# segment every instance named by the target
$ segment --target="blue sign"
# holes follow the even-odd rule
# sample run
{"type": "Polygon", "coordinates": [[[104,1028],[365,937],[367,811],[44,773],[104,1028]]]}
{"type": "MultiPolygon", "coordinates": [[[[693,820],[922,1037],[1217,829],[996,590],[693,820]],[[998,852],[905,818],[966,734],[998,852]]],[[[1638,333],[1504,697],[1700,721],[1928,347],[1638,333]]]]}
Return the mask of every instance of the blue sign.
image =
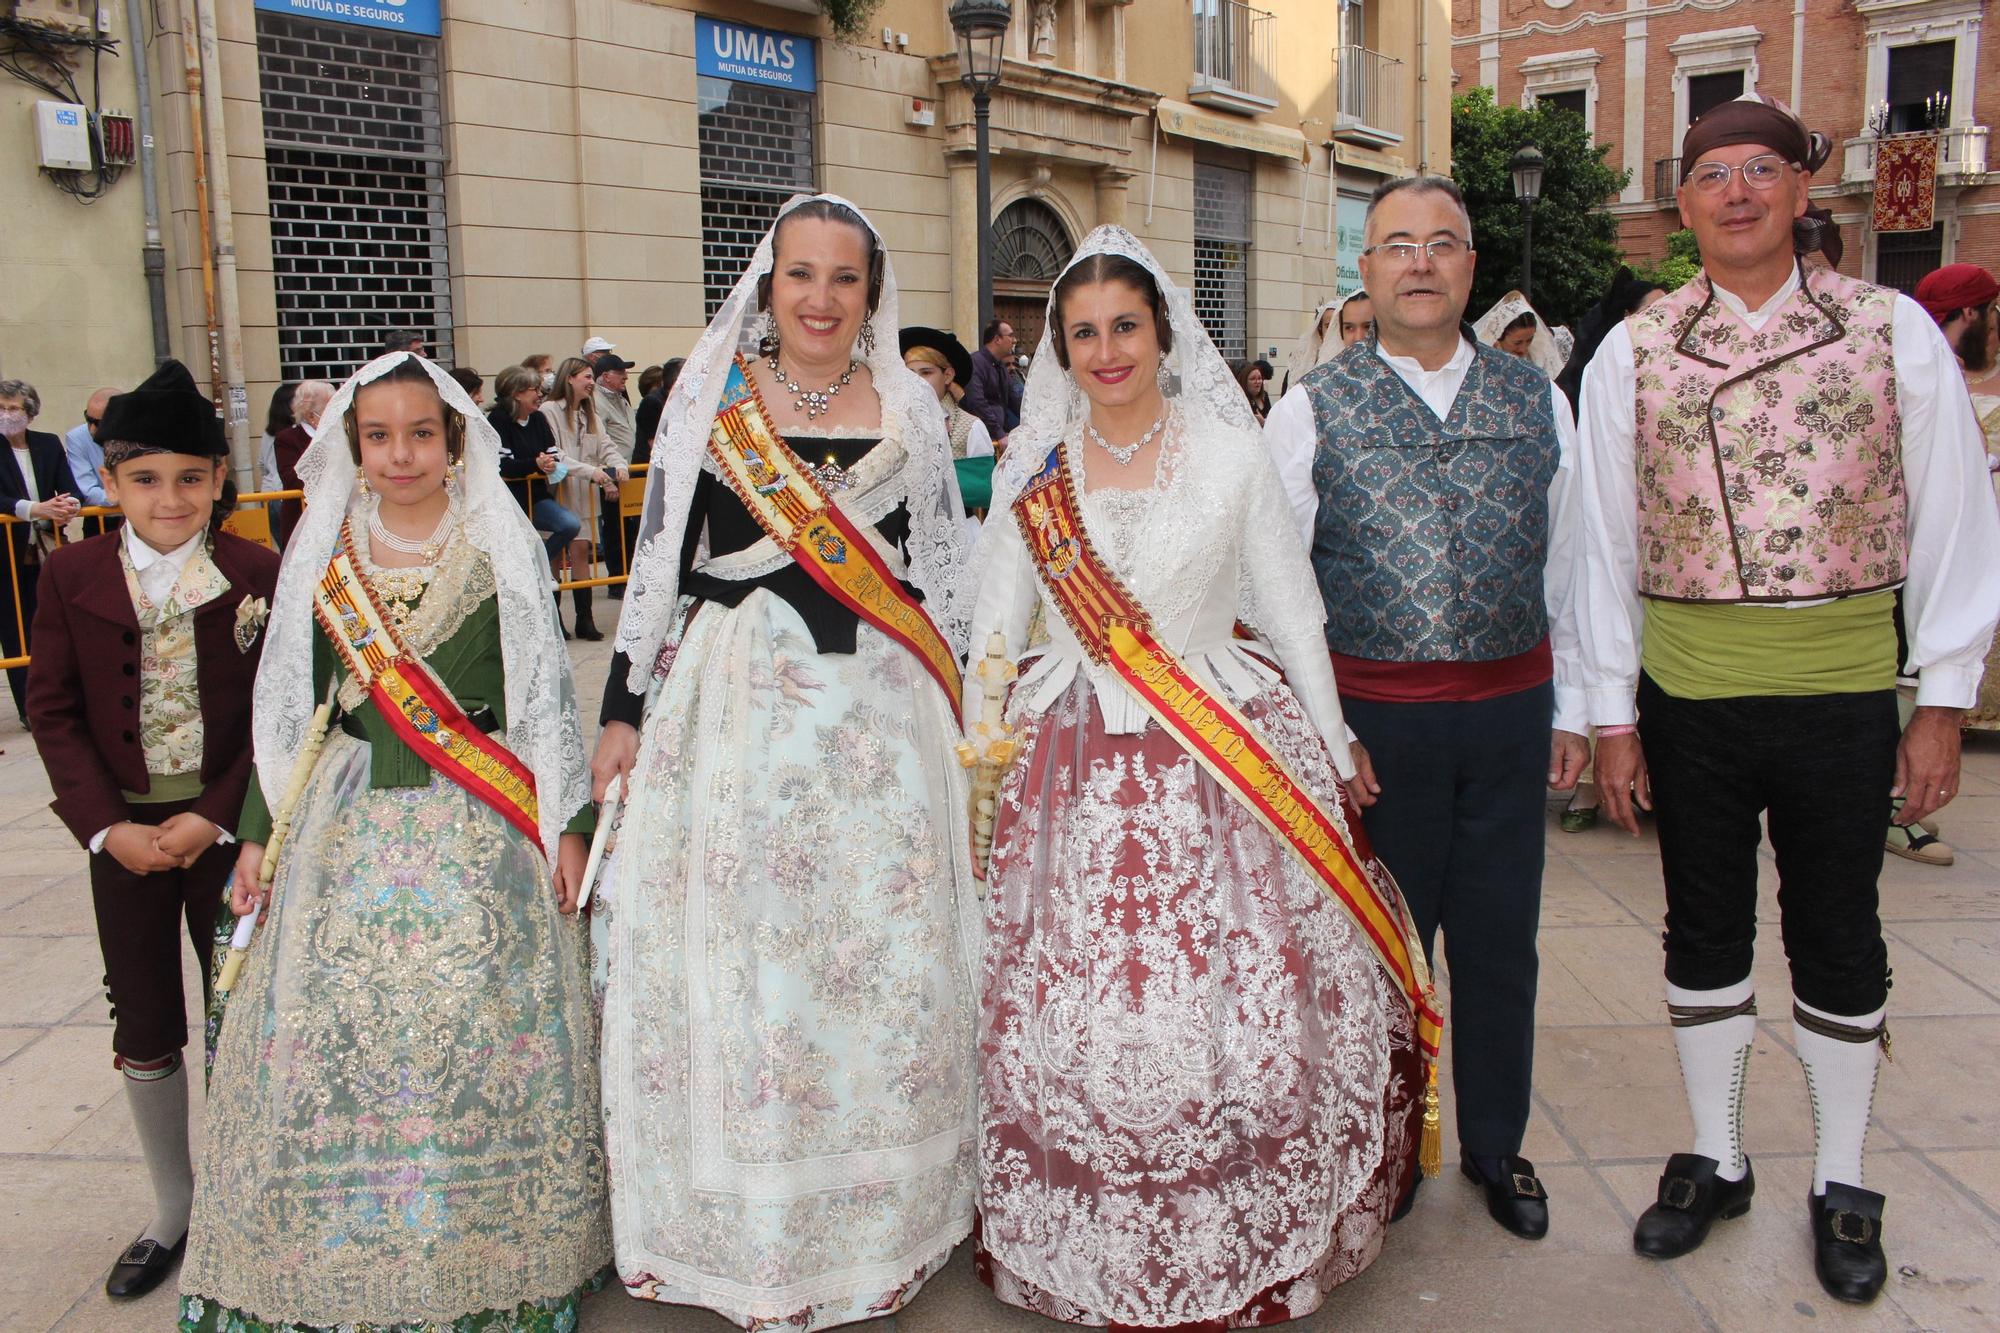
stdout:
{"type": "Polygon", "coordinates": [[[697,75],[762,84],[798,92],[812,93],[816,88],[815,45],[812,38],[696,16],[697,75]]]}
{"type": "Polygon", "coordinates": [[[441,0],[254,0],[254,9],[315,20],[350,24],[430,36],[441,34],[441,0]]]}

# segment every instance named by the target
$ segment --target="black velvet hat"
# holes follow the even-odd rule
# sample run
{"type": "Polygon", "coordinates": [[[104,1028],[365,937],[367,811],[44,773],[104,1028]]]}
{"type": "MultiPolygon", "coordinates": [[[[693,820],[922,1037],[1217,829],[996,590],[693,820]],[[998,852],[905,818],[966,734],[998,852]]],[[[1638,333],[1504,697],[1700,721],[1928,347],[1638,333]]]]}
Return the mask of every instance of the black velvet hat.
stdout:
{"type": "Polygon", "coordinates": [[[943,355],[952,367],[956,384],[961,390],[968,385],[972,375],[972,362],[970,354],[962,342],[950,332],[924,326],[908,326],[899,331],[900,352],[906,357],[913,347],[924,347],[932,349],[943,355]]]}
{"type": "Polygon", "coordinates": [[[165,452],[205,457],[227,457],[229,450],[222,423],[213,402],[200,392],[190,372],[179,361],[168,359],[134,391],[111,397],[99,425],[97,437],[102,443],[107,467],[141,454],[165,452]]]}

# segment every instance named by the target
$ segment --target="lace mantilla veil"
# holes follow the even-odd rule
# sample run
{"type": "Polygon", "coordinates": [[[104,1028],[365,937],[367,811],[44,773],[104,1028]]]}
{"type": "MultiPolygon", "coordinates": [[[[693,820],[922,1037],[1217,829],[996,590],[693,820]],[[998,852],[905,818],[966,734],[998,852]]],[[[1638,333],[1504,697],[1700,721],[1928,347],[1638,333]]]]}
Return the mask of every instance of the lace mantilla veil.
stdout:
{"type": "MultiPolygon", "coordinates": [[[[726,372],[756,314],[757,281],[772,270],[775,223],[759,244],[748,267],[687,358],[656,432],[637,549],[615,639],[616,648],[630,657],[629,689],[642,695],[649,686],[655,661],[674,624],[683,536],[726,372]]],[[[883,281],[876,310],[867,323],[873,334],[873,349],[856,348],[881,402],[883,436],[899,438],[907,454],[904,476],[909,514],[909,581],[923,593],[925,609],[956,653],[964,656],[971,603],[964,572],[969,563],[961,503],[944,414],[932,390],[903,364],[899,347],[899,296],[890,256],[882,236],[858,207],[836,195],[793,196],[780,211],[778,221],[805,202],[821,200],[841,205],[867,225],[883,255],[883,281]]]]}
{"type": "MultiPolygon", "coordinates": [[[[1167,307],[1174,345],[1164,360],[1161,380],[1166,402],[1178,414],[1184,439],[1204,442],[1219,441],[1223,432],[1241,432],[1255,449],[1262,450],[1261,433],[1243,390],[1195,314],[1190,294],[1171,280],[1145,245],[1123,227],[1105,224],[1087,235],[1063,273],[1095,255],[1108,254],[1134,260],[1151,274],[1167,307]]],[[[1043,333],[1025,385],[1021,423],[1008,437],[1004,457],[995,470],[991,514],[1003,515],[1061,440],[1081,441],[1090,403],[1072,375],[1058,363],[1050,333],[1060,318],[1052,291],[1043,333]]],[[[1002,525],[989,521],[982,537],[979,565],[1002,525]]]]}
{"type": "Polygon", "coordinates": [[[342,521],[356,506],[356,469],[346,435],[345,416],[357,391],[409,358],[423,366],[448,408],[464,419],[462,536],[490,562],[497,590],[505,689],[507,747],[534,773],[542,846],[552,861],[563,826],[589,799],[590,787],[569,666],[550,595],[552,581],[542,541],[499,475],[498,434],[458,383],[430,360],[397,351],[370,362],[342,385],[322,414],[320,430],[298,464],[307,509],[286,546],[254,693],[253,734],[259,781],[273,811],[282,800],[316,706],[312,677],[314,593],[338,542],[342,521]]]}

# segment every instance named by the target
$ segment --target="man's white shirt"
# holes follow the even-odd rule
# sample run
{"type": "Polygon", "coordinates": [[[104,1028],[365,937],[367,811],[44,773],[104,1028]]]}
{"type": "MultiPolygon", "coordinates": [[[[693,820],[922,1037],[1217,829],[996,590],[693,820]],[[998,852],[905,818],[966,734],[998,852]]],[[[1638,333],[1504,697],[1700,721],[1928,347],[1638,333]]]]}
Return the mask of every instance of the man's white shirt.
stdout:
{"type": "MultiPolygon", "coordinates": [[[[1554,667],[1556,728],[1581,734],[1587,732],[1573,588],[1575,562],[1580,533],[1575,481],[1579,439],[1566,395],[1552,382],[1548,388],[1559,448],[1558,466],[1548,491],[1549,534],[1544,583],[1554,667]]],[[[1295,384],[1273,407],[1263,433],[1303,540],[1311,550],[1320,500],[1313,478],[1313,465],[1320,439],[1311,403],[1302,384],[1295,384]]],[[[1451,358],[1437,370],[1425,370],[1416,359],[1392,355],[1376,347],[1377,353],[1442,423],[1450,412],[1476,355],[1474,346],[1462,337],[1451,358]]]]}
{"type": "MultiPolygon", "coordinates": [[[[1980,429],[1954,355],[1932,317],[1907,296],[1896,296],[1892,313],[1892,351],[1900,417],[1909,547],[1902,597],[1910,670],[1919,671],[1918,705],[1967,708],[1976,702],[1983,663],[2000,613],[2000,520],[1980,429]]],[[[1583,680],[1590,724],[1603,726],[1632,723],[1641,658],[1637,477],[1635,469],[1635,369],[1629,327],[1621,322],[1606,338],[1584,374],[1578,485],[1582,526],[1576,593],[1583,680]]],[[[1755,311],[1726,288],[1714,287],[1718,303],[1759,332],[1799,287],[1797,269],[1785,285],[1755,311]]],[[[1778,610],[1819,603],[1744,603],[1778,610]]]]}

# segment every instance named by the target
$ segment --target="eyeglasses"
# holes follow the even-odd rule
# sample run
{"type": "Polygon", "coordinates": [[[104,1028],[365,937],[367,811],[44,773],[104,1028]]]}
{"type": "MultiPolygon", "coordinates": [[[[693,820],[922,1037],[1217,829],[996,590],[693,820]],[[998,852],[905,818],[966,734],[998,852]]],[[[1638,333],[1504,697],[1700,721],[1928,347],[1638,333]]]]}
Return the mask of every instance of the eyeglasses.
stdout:
{"type": "Polygon", "coordinates": [[[1415,263],[1419,250],[1433,262],[1455,260],[1473,252],[1469,241],[1453,236],[1445,236],[1422,243],[1404,242],[1387,242],[1368,247],[1360,252],[1364,256],[1380,254],[1387,262],[1400,265],[1415,263]]]}
{"type": "Polygon", "coordinates": [[[1701,194],[1718,194],[1726,189],[1733,174],[1740,174],[1746,186],[1761,191],[1768,191],[1776,187],[1790,165],[1778,154],[1756,156],[1738,167],[1710,161],[1697,164],[1688,175],[1686,182],[1701,194]]]}
{"type": "Polygon", "coordinates": [[[84,419],[87,427],[94,428],[101,424],[101,418],[92,416],[86,413],[84,419]]]}

